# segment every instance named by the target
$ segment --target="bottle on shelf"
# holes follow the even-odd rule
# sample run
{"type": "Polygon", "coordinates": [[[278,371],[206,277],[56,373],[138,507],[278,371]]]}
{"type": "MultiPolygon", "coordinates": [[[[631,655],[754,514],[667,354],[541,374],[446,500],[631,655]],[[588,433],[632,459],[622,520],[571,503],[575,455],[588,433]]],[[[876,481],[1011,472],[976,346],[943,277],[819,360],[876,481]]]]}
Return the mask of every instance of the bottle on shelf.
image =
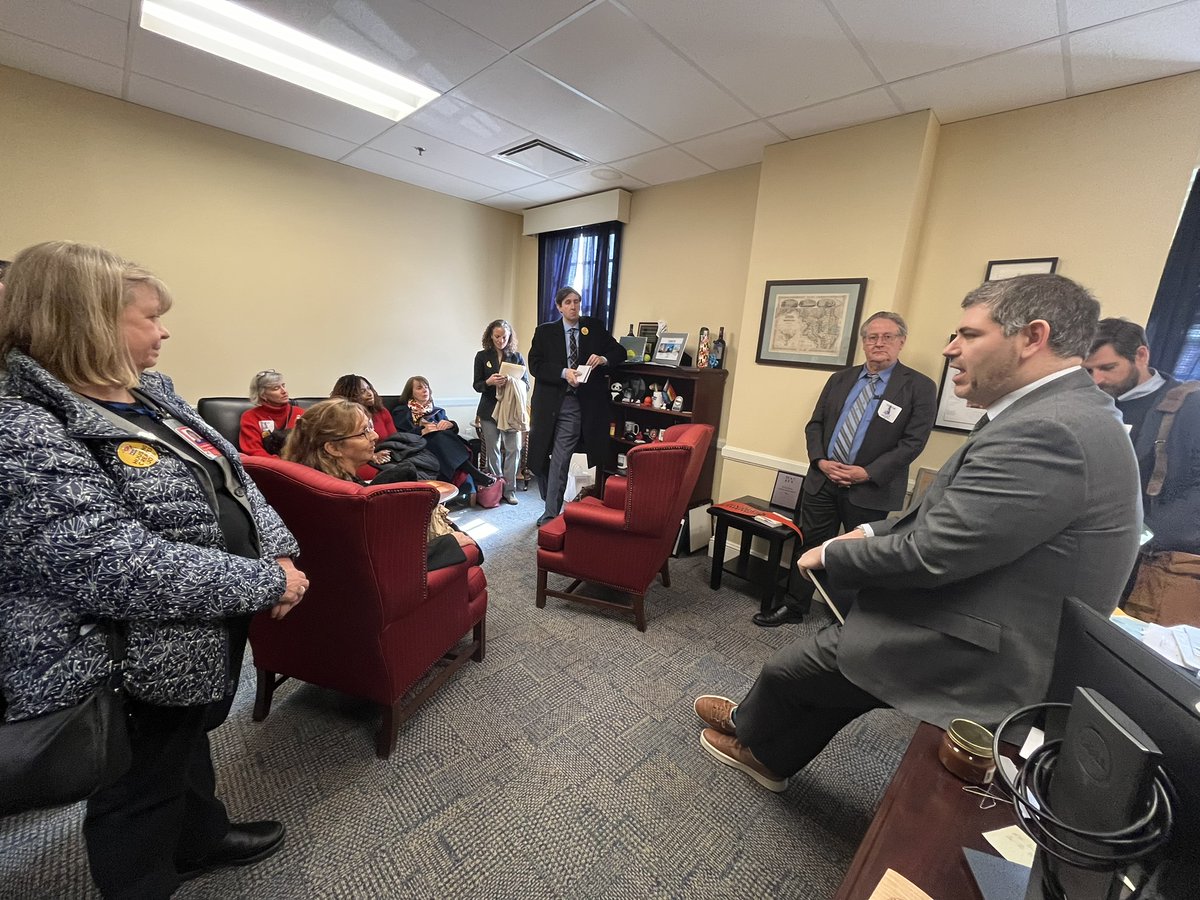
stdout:
{"type": "Polygon", "coordinates": [[[629,326],[629,331],[627,336],[631,337],[635,337],[634,330],[634,325],[631,323],[629,326]]]}
{"type": "Polygon", "coordinates": [[[700,327],[698,335],[698,341],[696,363],[696,368],[705,368],[709,366],[710,350],[710,333],[708,327],[700,327]]]}
{"type": "Polygon", "coordinates": [[[726,349],[726,343],[724,340],[724,329],[721,325],[718,338],[713,343],[709,354],[708,367],[718,369],[723,368],[726,349]]]}

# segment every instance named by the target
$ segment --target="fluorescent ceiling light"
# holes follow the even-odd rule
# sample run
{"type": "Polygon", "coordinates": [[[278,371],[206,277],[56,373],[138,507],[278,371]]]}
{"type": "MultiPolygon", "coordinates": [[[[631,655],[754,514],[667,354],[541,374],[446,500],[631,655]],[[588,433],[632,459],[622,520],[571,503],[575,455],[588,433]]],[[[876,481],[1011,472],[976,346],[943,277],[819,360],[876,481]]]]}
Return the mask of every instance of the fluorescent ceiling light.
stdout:
{"type": "Polygon", "coordinates": [[[398,122],[440,94],[434,90],[274,20],[226,0],[143,0],[140,24],[145,29],[231,61],[265,73],[398,122]]]}

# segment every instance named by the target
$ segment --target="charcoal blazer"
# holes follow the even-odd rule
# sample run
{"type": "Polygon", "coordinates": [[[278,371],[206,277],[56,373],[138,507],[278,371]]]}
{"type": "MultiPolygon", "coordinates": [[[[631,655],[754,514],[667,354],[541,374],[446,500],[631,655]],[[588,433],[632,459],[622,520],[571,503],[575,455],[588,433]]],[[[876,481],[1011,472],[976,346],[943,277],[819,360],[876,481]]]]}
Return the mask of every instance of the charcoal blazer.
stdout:
{"type": "MultiPolygon", "coordinates": [[[[533,472],[540,475],[546,472],[553,443],[557,416],[569,386],[562,376],[562,370],[568,365],[562,320],[539,325],[535,331],[529,351],[529,371],[535,379],[531,410],[528,463],[533,472]]],[[[609,425],[612,418],[607,367],[592,372],[587,382],[578,386],[576,393],[580,404],[582,418],[581,439],[592,467],[602,464],[609,446],[609,425]]],[[[625,360],[625,351],[600,320],[582,315],[579,320],[578,347],[578,364],[584,364],[592,354],[603,356],[613,365],[625,360]]]]}
{"type": "MultiPolygon", "coordinates": [[[[932,379],[897,361],[881,399],[900,408],[900,412],[891,423],[874,412],[854,464],[867,469],[869,481],[849,487],[849,499],[855,506],[886,511],[902,508],[907,489],[909,467],[925,446],[933,426],[936,410],[936,388],[932,379]]],[[[803,491],[814,495],[830,482],[817,465],[818,460],[826,459],[842,409],[863,368],[860,364],[834,373],[827,381],[805,430],[810,466],[803,483],[803,491]]]]}
{"type": "Polygon", "coordinates": [[[1018,707],[1043,700],[1048,685],[1064,597],[1076,596],[1107,616],[1114,609],[1136,556],[1142,517],[1137,463],[1111,398],[1097,388],[1080,368],[1036,389],[1011,405],[966,442],[946,461],[920,505],[894,522],[871,523],[876,537],[831,542],[825,549],[826,566],[834,586],[859,589],[840,636],[837,666],[850,681],[896,708],[944,727],[956,715],[994,724],[1018,707]]]}

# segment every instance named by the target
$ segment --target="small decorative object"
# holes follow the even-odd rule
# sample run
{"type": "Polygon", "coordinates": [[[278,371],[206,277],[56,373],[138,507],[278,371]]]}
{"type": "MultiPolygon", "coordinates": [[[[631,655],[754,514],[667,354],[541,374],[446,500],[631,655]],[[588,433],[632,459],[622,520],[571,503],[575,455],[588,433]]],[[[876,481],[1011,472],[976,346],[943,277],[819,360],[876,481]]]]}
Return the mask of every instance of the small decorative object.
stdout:
{"type": "Polygon", "coordinates": [[[652,407],[652,399],[649,395],[642,400],[642,405],[648,407],[652,407]]]}
{"type": "Polygon", "coordinates": [[[710,368],[718,369],[723,368],[725,359],[726,345],[724,338],[724,327],[721,326],[717,340],[713,342],[709,355],[708,366],[710,368]]]}
{"type": "Polygon", "coordinates": [[[612,395],[612,400],[617,402],[621,400],[624,387],[620,382],[612,382],[610,385],[610,391],[612,395]]]}
{"type": "Polygon", "coordinates": [[[614,437],[616,433],[616,424],[613,420],[610,424],[609,431],[610,437],[614,437]]]}
{"type": "Polygon", "coordinates": [[[699,368],[705,368],[709,365],[710,343],[709,345],[710,333],[708,327],[701,327],[698,333],[698,343],[696,365],[699,368]]]}
{"type": "Polygon", "coordinates": [[[798,506],[800,491],[804,479],[803,475],[786,472],[781,470],[777,472],[775,483],[770,500],[770,505],[785,508],[789,510],[795,510],[798,506]]]}
{"type": "Polygon", "coordinates": [[[767,281],[755,362],[762,364],[831,369],[843,368],[850,363],[857,343],[857,331],[864,301],[867,278],[837,280],[825,279],[807,280],[767,281]]]}
{"type": "Polygon", "coordinates": [[[652,406],[657,409],[662,409],[666,406],[663,399],[664,395],[662,392],[656,392],[652,398],[652,406]]]}
{"type": "Polygon", "coordinates": [[[1033,274],[1052,274],[1056,272],[1059,257],[1048,257],[1046,258],[1037,258],[998,260],[989,261],[987,265],[985,280],[989,282],[1003,280],[1020,275],[1033,274]]]}
{"type": "Polygon", "coordinates": [[[687,333],[677,333],[665,332],[659,336],[652,361],[657,364],[676,366],[681,364],[687,337],[687,333]]]}
{"type": "Polygon", "coordinates": [[[625,350],[626,356],[626,362],[642,362],[645,355],[647,343],[647,338],[631,335],[620,337],[619,342],[625,350]]]}
{"type": "Polygon", "coordinates": [[[627,459],[626,454],[622,453],[618,453],[616,459],[617,468],[620,470],[626,469],[627,465],[627,459]]]}
{"type": "Polygon", "coordinates": [[[640,435],[640,429],[636,422],[627,420],[624,424],[624,431],[623,436],[626,440],[633,441],[637,440],[640,435]]]}
{"type": "Polygon", "coordinates": [[[650,428],[644,432],[646,442],[653,442],[658,440],[659,430],[655,428],[650,428]]]}
{"type": "Polygon", "coordinates": [[[625,387],[622,392],[622,401],[626,403],[633,402],[633,392],[631,387],[625,387]]]}
{"type": "Polygon", "coordinates": [[[677,412],[683,412],[683,396],[677,396],[673,402],[671,407],[672,411],[677,412]]]}

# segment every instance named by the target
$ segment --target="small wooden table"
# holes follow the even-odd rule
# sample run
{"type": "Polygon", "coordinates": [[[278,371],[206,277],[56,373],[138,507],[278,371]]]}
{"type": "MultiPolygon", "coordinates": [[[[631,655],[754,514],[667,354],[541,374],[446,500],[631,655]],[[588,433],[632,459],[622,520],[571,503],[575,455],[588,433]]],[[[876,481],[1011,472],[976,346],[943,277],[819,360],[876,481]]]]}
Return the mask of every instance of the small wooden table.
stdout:
{"type": "Polygon", "coordinates": [[[421,482],[437,489],[439,494],[439,502],[443,503],[459,494],[459,488],[453,484],[448,482],[436,480],[427,480],[421,482]]]}
{"type": "MultiPolygon", "coordinates": [[[[784,546],[797,535],[793,530],[785,526],[771,527],[744,516],[711,505],[707,511],[714,521],[714,542],[710,581],[710,587],[715,590],[720,587],[723,573],[728,573],[757,584],[761,593],[760,608],[763,615],[774,609],[774,599],[780,587],[787,588],[787,573],[781,578],[779,570],[784,546]],[[740,551],[735,566],[727,569],[724,560],[724,551],[730,526],[741,531],[740,551]],[[761,537],[769,543],[768,558],[764,566],[760,560],[753,559],[749,556],[753,537],[761,537]]],[[[737,501],[764,510],[770,509],[768,501],[752,496],[742,496],[737,501]]]]}
{"type": "Polygon", "coordinates": [[[981,834],[1017,823],[1011,804],[998,801],[991,809],[980,809],[981,798],[963,790],[965,783],[943,767],[938,758],[938,747],[942,739],[943,730],[923,721],[918,727],[835,896],[835,900],[867,900],[887,869],[894,869],[934,899],[983,900],[961,849],[966,847],[995,855],[995,851],[981,834]]]}

